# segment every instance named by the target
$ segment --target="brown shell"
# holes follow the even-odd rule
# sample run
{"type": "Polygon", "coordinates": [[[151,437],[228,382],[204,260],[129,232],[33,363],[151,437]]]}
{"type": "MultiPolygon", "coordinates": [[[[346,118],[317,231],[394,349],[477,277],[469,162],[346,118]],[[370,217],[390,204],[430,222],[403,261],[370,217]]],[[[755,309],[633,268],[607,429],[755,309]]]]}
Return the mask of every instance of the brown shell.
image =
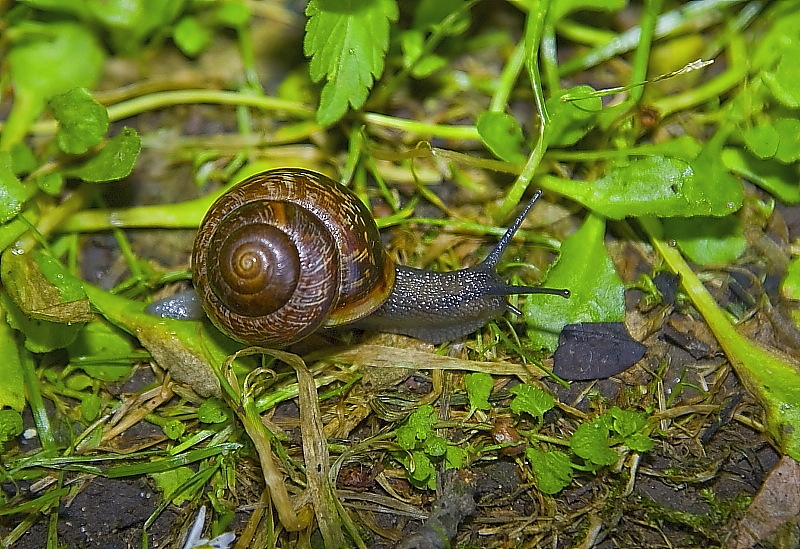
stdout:
{"type": "Polygon", "coordinates": [[[382,247],[378,230],[367,207],[347,188],[318,173],[300,169],[276,169],[253,175],[222,195],[209,209],[198,231],[192,257],[193,281],[208,316],[224,332],[233,338],[251,345],[278,347],[296,342],[321,327],[349,323],[368,315],[384,302],[394,286],[395,268],[382,247]]]}

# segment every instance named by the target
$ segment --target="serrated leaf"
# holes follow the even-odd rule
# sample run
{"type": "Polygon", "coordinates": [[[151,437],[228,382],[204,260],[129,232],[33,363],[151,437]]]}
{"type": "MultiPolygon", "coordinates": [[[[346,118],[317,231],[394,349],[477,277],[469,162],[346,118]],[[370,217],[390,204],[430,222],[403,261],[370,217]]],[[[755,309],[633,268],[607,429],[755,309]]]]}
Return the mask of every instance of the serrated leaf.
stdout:
{"type": "Polygon", "coordinates": [[[412,454],[413,462],[408,465],[414,469],[410,473],[410,480],[417,488],[427,488],[435,491],[436,485],[435,479],[436,470],[429,458],[424,452],[416,450],[412,454]]]}
{"type": "Polygon", "coordinates": [[[647,416],[643,413],[630,410],[624,410],[614,405],[609,412],[612,418],[612,428],[623,437],[627,438],[643,428],[647,423],[647,416]]]}
{"type": "Polygon", "coordinates": [[[186,429],[186,425],[179,420],[171,420],[167,422],[162,426],[163,433],[167,436],[172,440],[176,440],[180,438],[184,434],[186,429]]]}
{"type": "Polygon", "coordinates": [[[80,166],[64,171],[67,175],[91,182],[102,182],[120,179],[129,175],[141,149],[141,140],[138,134],[134,129],[126,127],[117,135],[110,139],[98,153],[80,166]]]}
{"type": "Polygon", "coordinates": [[[457,446],[448,445],[445,455],[445,469],[460,469],[466,464],[468,456],[467,451],[457,446]]]}
{"type": "Polygon", "coordinates": [[[534,474],[534,482],[538,490],[546,494],[556,494],[566,487],[571,483],[573,475],[573,470],[569,456],[563,452],[559,451],[550,451],[546,452],[538,450],[534,448],[527,448],[526,455],[534,474]]]}
{"type": "Polygon", "coordinates": [[[184,491],[180,493],[176,493],[179,488],[183,486],[197,473],[189,467],[183,466],[174,468],[161,472],[150,473],[150,476],[154,481],[157,486],[165,496],[173,496],[171,501],[175,505],[180,505],[189,500],[202,484],[196,484],[193,488],[184,491]]]}
{"type": "Polygon", "coordinates": [[[384,66],[384,58],[389,42],[389,22],[397,19],[398,12],[395,0],[352,0],[346,3],[336,0],[311,0],[306,9],[308,19],[304,44],[304,54],[312,58],[309,68],[312,81],[317,82],[326,79],[321,95],[317,115],[318,122],[325,127],[343,117],[349,105],[356,110],[363,105],[374,80],[382,74],[384,66]]]}
{"type": "Polygon", "coordinates": [[[624,285],[615,270],[604,244],[605,230],[605,221],[601,216],[589,215],[580,229],[562,243],[560,257],[548,274],[546,281],[548,286],[569,289],[571,295],[567,300],[557,296],[541,295],[525,301],[524,314],[531,343],[553,351],[558,346],[558,334],[565,325],[586,322],[615,322],[623,320],[625,308],[624,285]]]}
{"type": "Polygon", "coordinates": [[[198,409],[198,418],[201,422],[213,424],[223,423],[228,421],[232,418],[232,413],[229,407],[225,405],[224,401],[216,397],[212,397],[204,401],[198,409]]]}
{"type": "Polygon", "coordinates": [[[491,407],[488,401],[490,395],[493,387],[493,381],[492,376],[484,372],[477,372],[468,374],[464,378],[464,383],[468,396],[471,407],[475,409],[487,410],[491,407]]]}
{"type": "Polygon", "coordinates": [[[584,423],[580,424],[573,435],[570,439],[570,447],[575,454],[584,459],[598,466],[607,466],[612,465],[617,462],[618,456],[616,452],[610,448],[611,443],[609,436],[609,431],[603,422],[596,421],[591,423],[584,423]]]}
{"type": "Polygon", "coordinates": [[[732,262],[741,257],[748,246],[744,234],[744,228],[738,217],[734,216],[720,217],[668,218],[663,220],[665,235],[675,241],[682,252],[692,261],[700,265],[724,265],[732,262]]]}
{"type": "Polygon", "coordinates": [[[101,142],[108,129],[108,116],[106,108],[96,102],[89,92],[83,88],[75,88],[65,93],[54,96],[49,100],[48,105],[59,125],[56,134],[56,141],[59,148],[64,152],[70,154],[81,154],[101,142]]]}
{"type": "Polygon", "coordinates": [[[514,413],[519,414],[525,412],[536,418],[541,422],[543,421],[543,415],[555,405],[555,399],[549,394],[537,387],[526,384],[520,384],[511,388],[510,392],[516,395],[510,404],[510,408],[514,413]]]}
{"type": "Polygon", "coordinates": [[[634,433],[625,439],[625,444],[633,451],[641,453],[650,451],[654,446],[653,440],[648,436],[641,433],[634,433]]]}
{"type": "Polygon", "coordinates": [[[433,425],[436,421],[434,408],[430,405],[423,405],[410,415],[404,424],[397,428],[396,433],[398,444],[403,448],[409,450],[413,449],[416,445],[417,440],[424,440],[433,434],[433,425]]]}
{"type": "Polygon", "coordinates": [[[506,113],[486,111],[480,114],[477,120],[476,126],[482,141],[493,154],[502,160],[515,163],[523,163],[527,156],[522,152],[524,145],[524,138],[521,127],[513,117],[506,113]]]}
{"type": "Polygon", "coordinates": [[[448,446],[446,441],[443,437],[437,436],[433,436],[426,439],[423,445],[423,449],[429,456],[437,457],[445,455],[448,446]]]}

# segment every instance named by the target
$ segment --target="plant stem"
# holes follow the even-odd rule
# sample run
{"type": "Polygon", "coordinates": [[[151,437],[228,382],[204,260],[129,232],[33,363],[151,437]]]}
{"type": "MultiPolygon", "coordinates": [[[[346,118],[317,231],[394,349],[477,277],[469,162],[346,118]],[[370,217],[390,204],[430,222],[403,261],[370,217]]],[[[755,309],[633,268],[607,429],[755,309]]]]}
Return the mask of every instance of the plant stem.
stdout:
{"type": "MultiPolygon", "coordinates": [[[[158,92],[124,101],[108,107],[109,122],[118,121],[145,112],[166,107],[189,104],[215,104],[224,105],[247,106],[269,111],[278,111],[298,116],[304,118],[313,118],[315,111],[310,107],[297,102],[274,97],[250,95],[244,93],[229,91],[197,89],[199,90],[181,90],[158,92]]],[[[32,125],[31,132],[39,134],[51,134],[55,132],[56,126],[55,120],[45,120],[32,125]]]]}

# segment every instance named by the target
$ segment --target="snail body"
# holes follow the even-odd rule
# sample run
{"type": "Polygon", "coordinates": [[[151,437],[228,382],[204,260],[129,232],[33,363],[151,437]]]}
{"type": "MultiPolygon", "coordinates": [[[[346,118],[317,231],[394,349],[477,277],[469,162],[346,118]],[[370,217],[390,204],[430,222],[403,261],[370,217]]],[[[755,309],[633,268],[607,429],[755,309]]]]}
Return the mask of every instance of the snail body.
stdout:
{"type": "Polygon", "coordinates": [[[301,169],[275,169],[251,176],[221,196],[210,208],[200,226],[192,253],[192,280],[206,314],[221,331],[246,344],[280,348],[300,340],[321,328],[350,324],[358,328],[409,335],[435,344],[467,335],[508,310],[507,295],[541,293],[568,295],[565,290],[508,285],[497,276],[494,267],[538,195],[534,197],[484,261],[473,267],[447,272],[436,272],[395,265],[382,246],[378,229],[366,206],[350,190],[321,174],[301,169]]]}

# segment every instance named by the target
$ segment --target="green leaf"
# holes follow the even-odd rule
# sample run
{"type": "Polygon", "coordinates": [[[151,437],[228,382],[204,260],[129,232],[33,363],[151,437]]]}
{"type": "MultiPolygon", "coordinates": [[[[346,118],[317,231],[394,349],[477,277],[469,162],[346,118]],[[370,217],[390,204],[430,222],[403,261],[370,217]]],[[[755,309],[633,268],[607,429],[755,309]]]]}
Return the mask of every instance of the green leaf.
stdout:
{"type": "Polygon", "coordinates": [[[2,409],[0,412],[0,444],[4,443],[9,440],[21,434],[23,430],[23,424],[22,417],[17,410],[2,409]]]}
{"type": "Polygon", "coordinates": [[[190,16],[186,16],[181,18],[175,27],[173,34],[175,42],[184,54],[190,57],[195,57],[204,51],[212,39],[213,35],[211,30],[200,22],[196,17],[190,16]]]}
{"type": "Polygon", "coordinates": [[[618,459],[618,455],[611,447],[612,444],[609,435],[609,430],[604,421],[596,421],[589,423],[584,423],[580,424],[573,435],[570,439],[570,447],[575,454],[584,459],[598,466],[609,466],[615,464],[618,459]]]}
{"type": "Polygon", "coordinates": [[[10,148],[12,172],[18,176],[32,172],[38,166],[38,161],[30,147],[23,143],[19,143],[10,148]]]}
{"type": "Polygon", "coordinates": [[[649,451],[654,447],[654,441],[648,436],[641,433],[635,433],[625,438],[625,444],[633,451],[641,453],[649,451]]]}
{"type": "Polygon", "coordinates": [[[104,404],[102,398],[93,394],[86,394],[81,400],[81,413],[84,420],[88,422],[91,422],[98,418],[104,404]]]}
{"type": "Polygon", "coordinates": [[[227,422],[231,420],[232,416],[232,412],[222,399],[212,397],[204,401],[198,409],[198,418],[201,422],[215,424],[227,422]]]}
{"type": "Polygon", "coordinates": [[[614,405],[609,412],[612,419],[612,426],[613,430],[623,437],[626,438],[643,429],[647,423],[647,416],[643,413],[630,410],[624,410],[614,405]]]}
{"type": "Polygon", "coordinates": [[[165,423],[162,427],[164,434],[172,440],[177,440],[182,437],[185,432],[186,428],[185,424],[179,420],[170,420],[165,423]]]}
{"type": "Polygon", "coordinates": [[[251,10],[248,4],[243,1],[227,1],[218,6],[215,12],[216,19],[222,24],[232,28],[240,28],[245,26],[248,22],[251,16],[251,10]]]}
{"type": "Polygon", "coordinates": [[[104,60],[104,52],[94,35],[82,24],[65,22],[55,23],[27,22],[14,28],[20,36],[27,38],[16,43],[7,54],[10,76],[15,92],[15,99],[0,139],[0,150],[4,150],[21,141],[31,124],[42,113],[47,99],[77,87],[91,88],[99,77],[104,60]]]}
{"type": "Polygon", "coordinates": [[[547,286],[570,289],[570,296],[567,300],[558,296],[541,295],[526,301],[524,311],[529,336],[533,345],[553,350],[558,346],[558,333],[567,324],[585,322],[614,322],[623,320],[625,310],[624,285],[615,270],[604,244],[605,230],[605,221],[601,216],[589,215],[581,228],[562,243],[560,257],[547,276],[547,286]]]}
{"type": "Polygon", "coordinates": [[[219,382],[210,363],[221,364],[228,355],[235,351],[234,343],[220,335],[208,322],[175,320],[155,317],[144,312],[144,304],[114,295],[87,284],[85,290],[92,303],[106,319],[128,332],[135,335],[161,367],[168,370],[177,381],[188,384],[202,396],[218,395],[220,391],[219,382]]]}
{"type": "Polygon", "coordinates": [[[749,61],[753,67],[763,67],[771,72],[780,60],[787,59],[786,55],[791,49],[800,45],[800,12],[787,3],[788,8],[777,12],[770,25],[766,26],[764,35],[760,36],[754,53],[749,61]]]}
{"type": "Polygon", "coordinates": [[[747,247],[743,226],[738,217],[732,215],[724,217],[704,217],[664,219],[663,223],[666,236],[674,240],[683,253],[692,261],[700,265],[723,265],[731,263],[743,255],[747,247]]]}
{"type": "Polygon", "coordinates": [[[776,154],[780,140],[779,132],[771,125],[766,124],[748,128],[742,135],[747,146],[754,154],[760,158],[771,158],[776,154]]]}
{"type": "Polygon", "coordinates": [[[33,318],[54,322],[71,323],[87,322],[93,318],[91,308],[81,281],[74,276],[59,262],[43,251],[38,249],[26,254],[16,253],[9,249],[2,254],[2,282],[9,295],[24,314],[33,318]]]}
{"type": "Polygon", "coordinates": [[[445,438],[438,436],[430,436],[424,441],[423,448],[424,452],[428,454],[429,456],[438,457],[445,455],[448,445],[445,438]]]}
{"type": "Polygon", "coordinates": [[[59,124],[56,136],[56,142],[62,151],[69,154],[82,154],[92,147],[100,143],[108,128],[108,116],[106,108],[96,102],[88,91],[83,88],[76,88],[62,94],[54,96],[49,100],[48,105],[59,124]]]}
{"type": "Polygon", "coordinates": [[[26,349],[38,353],[47,352],[67,346],[75,339],[83,324],[92,318],[91,308],[82,287],[82,283],[73,276],[57,261],[43,251],[38,249],[26,254],[15,253],[10,247],[2,254],[2,283],[7,293],[2,294],[10,325],[24,334],[26,349]]]}
{"type": "Polygon", "coordinates": [[[537,387],[526,384],[520,384],[511,388],[510,392],[517,396],[510,402],[510,407],[513,412],[517,414],[525,412],[538,419],[540,423],[543,421],[543,414],[555,406],[555,399],[549,394],[537,387]]]}
{"type": "Polygon", "coordinates": [[[113,181],[130,175],[141,148],[141,141],[139,135],[134,129],[126,127],[117,135],[107,142],[105,146],[94,156],[80,166],[65,171],[66,174],[86,181],[95,182],[113,181]]]}
{"type": "Polygon", "coordinates": [[[7,316],[4,308],[3,299],[0,298],[0,355],[4,358],[0,363],[0,375],[3,381],[0,385],[0,407],[8,407],[20,412],[24,408],[26,400],[23,373],[23,368],[19,352],[17,339],[7,320],[7,316]]]}
{"type": "Polygon", "coordinates": [[[766,428],[781,450],[796,460],[800,459],[800,374],[800,363],[796,358],[747,338],[739,333],[696,275],[689,267],[678,251],[661,239],[661,229],[655,219],[645,219],[642,223],[655,247],[673,272],[680,276],[682,285],[697,309],[703,316],[725,352],[739,379],[764,408],[766,415],[766,428]]]}
{"type": "Polygon", "coordinates": [[[48,11],[66,13],[78,16],[78,18],[85,18],[90,16],[88,8],[84,0],[20,0],[20,3],[39,9],[43,11],[48,11]]]}
{"type": "Polygon", "coordinates": [[[787,299],[796,300],[800,300],[800,257],[796,257],[791,260],[787,268],[786,273],[781,285],[781,294],[787,299]]]}
{"type": "Polygon", "coordinates": [[[534,482],[538,490],[546,494],[555,494],[559,492],[570,484],[573,478],[572,465],[569,456],[563,452],[559,451],[542,451],[529,447],[526,451],[526,456],[531,466],[534,476],[534,482]]]}
{"type": "Polygon", "coordinates": [[[411,459],[413,461],[408,461],[406,467],[409,472],[409,478],[412,484],[419,488],[426,488],[432,490],[436,490],[436,470],[428,456],[422,451],[416,450],[412,452],[411,459]]]}
{"type": "MultiPolygon", "coordinates": [[[[422,31],[436,31],[446,18],[464,6],[464,0],[420,0],[417,4],[414,14],[413,24],[413,28],[422,31]]],[[[446,30],[448,35],[458,35],[465,31],[469,28],[470,22],[469,11],[462,10],[462,14],[446,30]]]]}
{"type": "Polygon", "coordinates": [[[139,22],[144,12],[144,7],[141,0],[85,0],[88,8],[94,16],[106,26],[111,27],[132,27],[139,22]]]}
{"type": "Polygon", "coordinates": [[[586,97],[594,91],[590,86],[583,85],[571,88],[553,96],[546,101],[546,105],[550,120],[545,129],[545,141],[550,146],[571,146],[581,139],[595,124],[597,116],[602,111],[602,103],[600,97],[586,97]]]}
{"type": "MultiPolygon", "coordinates": [[[[161,472],[156,472],[149,475],[154,481],[165,496],[175,494],[178,489],[189,481],[196,474],[190,467],[183,466],[161,472]]],[[[193,493],[201,486],[197,485],[194,490],[189,490],[181,492],[173,497],[172,502],[175,505],[180,505],[192,498],[193,493]]]]}
{"type": "Polygon", "coordinates": [[[800,203],[800,187],[797,183],[800,178],[800,165],[796,163],[788,165],[773,161],[760,159],[742,149],[736,148],[725,148],[721,154],[721,159],[728,169],[735,173],[745,177],[783,202],[790,204],[800,203]]]}
{"type": "Polygon", "coordinates": [[[776,69],[773,74],[768,73],[764,75],[764,79],[773,95],[782,103],[787,107],[797,109],[800,105],[800,66],[797,62],[797,59],[800,54],[800,44],[796,43],[784,51],[783,56],[776,69]]]}
{"type": "MultiPolygon", "coordinates": [[[[720,131],[712,140],[707,143],[693,159],[656,154],[617,163],[606,175],[593,182],[583,182],[546,176],[541,179],[543,186],[571,198],[597,213],[615,219],[638,216],[687,217],[704,215],[723,216],[737,211],[741,206],[743,198],[742,184],[726,171],[720,159],[721,151],[720,144],[725,135],[720,131]]],[[[681,140],[681,144],[691,145],[691,141],[681,140]]]]}
{"type": "Polygon", "coordinates": [[[0,151],[0,223],[4,223],[14,218],[21,212],[24,204],[32,195],[31,190],[20,182],[12,168],[12,161],[11,156],[8,152],[0,151]]]}
{"type": "Polygon", "coordinates": [[[525,162],[526,156],[522,151],[524,144],[524,138],[521,127],[513,117],[506,113],[486,111],[479,115],[477,122],[477,130],[482,140],[488,149],[499,158],[507,162],[520,163],[525,162]]]}
{"type": "MultiPolygon", "coordinates": [[[[140,5],[141,9],[135,8],[139,13],[135,20],[131,17],[127,18],[124,26],[109,25],[108,30],[113,48],[117,51],[129,54],[137,52],[145,41],[153,35],[161,35],[164,31],[184,10],[185,0],[135,0],[136,4],[140,5]]],[[[100,2],[105,0],[94,0],[100,2]]]]}
{"type": "Polygon", "coordinates": [[[78,391],[82,391],[93,386],[93,380],[89,376],[82,373],[69,376],[64,382],[64,386],[71,390],[78,391]]]}
{"type": "Polygon", "coordinates": [[[66,349],[71,365],[80,368],[93,378],[103,381],[118,381],[128,376],[134,367],[132,358],[134,349],[131,339],[126,335],[102,319],[97,319],[86,324],[76,336],[74,341],[68,345],[66,349]]]}
{"type": "MultiPolygon", "coordinates": [[[[773,121],[773,126],[779,137],[779,141],[775,156],[778,161],[788,164],[797,161],[800,157],[800,120],[793,118],[780,118],[773,121]]],[[[800,80],[796,83],[800,87],[800,80]]]]}
{"type": "Polygon", "coordinates": [[[448,444],[445,455],[445,469],[459,469],[464,467],[468,458],[468,454],[466,450],[457,446],[449,445],[448,444]]]}
{"type": "Polygon", "coordinates": [[[408,417],[404,424],[397,428],[396,433],[398,445],[407,450],[415,449],[417,440],[424,440],[433,435],[433,426],[436,420],[434,407],[426,404],[420,407],[408,417]]]}
{"type": "Polygon", "coordinates": [[[490,395],[493,387],[493,380],[492,376],[484,372],[476,372],[465,375],[464,380],[464,384],[469,398],[470,406],[474,409],[487,410],[491,407],[488,401],[490,395]]]}
{"type": "Polygon", "coordinates": [[[620,10],[627,4],[627,0],[554,0],[548,12],[548,17],[555,21],[561,20],[564,16],[574,11],[581,11],[585,10],[596,11],[606,11],[611,12],[620,10]]]}
{"type": "Polygon", "coordinates": [[[1,293],[0,298],[9,325],[23,334],[25,348],[34,353],[43,353],[66,347],[76,338],[83,324],[68,324],[45,321],[31,318],[20,310],[6,293],[1,293]]]}
{"type": "Polygon", "coordinates": [[[60,172],[51,172],[40,175],[36,179],[36,184],[39,189],[51,196],[59,196],[63,189],[65,182],[63,176],[60,172]]]}
{"type": "Polygon", "coordinates": [[[346,112],[349,105],[358,110],[364,103],[375,78],[381,77],[384,67],[384,58],[389,42],[389,22],[397,19],[398,12],[395,0],[354,0],[344,3],[339,0],[310,0],[306,9],[308,19],[304,44],[304,54],[312,58],[309,69],[312,81],[319,82],[325,77],[326,82],[322,90],[317,116],[318,122],[324,126],[330,125],[341,118],[346,112]]]}

